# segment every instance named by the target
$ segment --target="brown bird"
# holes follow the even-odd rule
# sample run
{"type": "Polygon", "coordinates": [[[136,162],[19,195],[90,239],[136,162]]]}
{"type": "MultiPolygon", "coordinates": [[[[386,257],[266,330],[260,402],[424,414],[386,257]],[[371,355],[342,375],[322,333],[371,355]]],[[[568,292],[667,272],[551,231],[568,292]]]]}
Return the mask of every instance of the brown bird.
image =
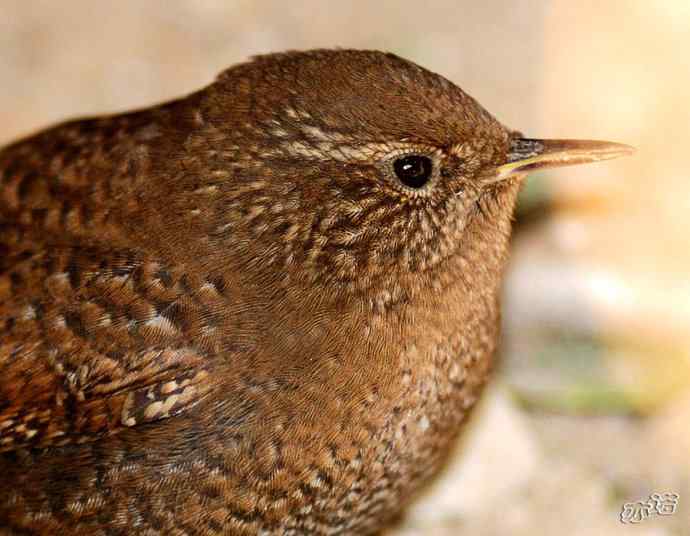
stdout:
{"type": "Polygon", "coordinates": [[[215,534],[371,534],[383,529],[438,470],[486,382],[498,336],[499,290],[517,192],[526,170],[610,158],[630,152],[628,147],[604,142],[531,140],[503,126],[452,82],[393,55],[370,51],[320,50],[263,56],[225,71],[212,85],[185,98],[137,112],[62,124],[0,149],[0,534],[198,535],[215,534]]]}

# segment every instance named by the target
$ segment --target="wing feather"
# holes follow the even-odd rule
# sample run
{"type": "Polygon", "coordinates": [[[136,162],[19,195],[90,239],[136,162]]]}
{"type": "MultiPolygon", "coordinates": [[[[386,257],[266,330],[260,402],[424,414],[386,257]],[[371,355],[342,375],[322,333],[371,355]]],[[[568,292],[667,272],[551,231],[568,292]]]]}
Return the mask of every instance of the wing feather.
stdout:
{"type": "Polygon", "coordinates": [[[161,268],[158,262],[141,260],[128,251],[106,252],[91,248],[52,248],[15,263],[10,273],[0,274],[0,278],[20,280],[28,285],[0,305],[0,324],[5,326],[0,347],[0,451],[26,446],[41,447],[88,441],[115,432],[120,428],[173,416],[194,405],[210,391],[211,381],[209,374],[211,349],[193,346],[193,326],[184,326],[178,318],[204,315],[182,273],[161,268]]]}
{"type": "Polygon", "coordinates": [[[0,451],[26,447],[43,447],[89,441],[134,425],[174,416],[198,403],[211,389],[215,377],[210,374],[219,343],[212,324],[218,320],[223,303],[219,293],[208,292],[209,282],[193,278],[194,271],[162,260],[131,235],[131,218],[140,207],[129,186],[149,180],[150,153],[167,138],[160,136],[168,109],[172,104],[136,113],[65,123],[0,150],[0,451]]]}

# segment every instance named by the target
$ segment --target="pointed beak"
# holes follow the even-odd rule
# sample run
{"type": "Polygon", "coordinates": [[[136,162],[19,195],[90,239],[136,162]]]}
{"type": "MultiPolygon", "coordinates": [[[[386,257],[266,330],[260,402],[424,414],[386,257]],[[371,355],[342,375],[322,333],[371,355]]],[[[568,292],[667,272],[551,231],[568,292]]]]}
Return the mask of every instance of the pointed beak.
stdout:
{"type": "Polygon", "coordinates": [[[518,138],[514,138],[509,149],[507,163],[498,167],[497,181],[503,180],[515,174],[541,169],[588,163],[611,159],[632,154],[635,149],[627,145],[612,142],[587,140],[549,140],[518,138]]]}

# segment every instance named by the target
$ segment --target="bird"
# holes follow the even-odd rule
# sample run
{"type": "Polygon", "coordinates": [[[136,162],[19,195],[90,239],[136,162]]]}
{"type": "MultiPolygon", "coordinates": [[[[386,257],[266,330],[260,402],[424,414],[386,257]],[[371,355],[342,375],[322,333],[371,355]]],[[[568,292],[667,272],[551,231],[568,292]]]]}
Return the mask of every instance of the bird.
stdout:
{"type": "Polygon", "coordinates": [[[517,195],[528,171],[629,155],[631,147],[607,141],[529,139],[502,124],[452,82],[394,54],[368,50],[324,49],[262,55],[223,71],[210,85],[177,100],[131,112],[64,122],[0,148],[0,534],[145,535],[271,535],[378,534],[397,519],[418,493],[439,472],[489,378],[499,338],[500,292],[517,195]]]}

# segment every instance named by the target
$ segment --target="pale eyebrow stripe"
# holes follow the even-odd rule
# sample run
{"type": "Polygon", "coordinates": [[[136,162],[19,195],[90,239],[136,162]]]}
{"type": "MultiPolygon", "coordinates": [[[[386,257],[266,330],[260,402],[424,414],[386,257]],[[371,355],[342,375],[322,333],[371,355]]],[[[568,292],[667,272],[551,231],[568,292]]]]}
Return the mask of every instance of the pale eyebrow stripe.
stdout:
{"type": "Polygon", "coordinates": [[[352,138],[346,138],[342,136],[337,142],[333,140],[309,142],[298,140],[285,141],[279,144],[277,148],[262,153],[262,156],[271,157],[289,156],[303,158],[314,161],[340,161],[345,162],[370,160],[378,155],[382,155],[416,151],[421,151],[427,153],[436,152],[437,149],[416,144],[401,142],[372,142],[358,143],[352,138]]]}

